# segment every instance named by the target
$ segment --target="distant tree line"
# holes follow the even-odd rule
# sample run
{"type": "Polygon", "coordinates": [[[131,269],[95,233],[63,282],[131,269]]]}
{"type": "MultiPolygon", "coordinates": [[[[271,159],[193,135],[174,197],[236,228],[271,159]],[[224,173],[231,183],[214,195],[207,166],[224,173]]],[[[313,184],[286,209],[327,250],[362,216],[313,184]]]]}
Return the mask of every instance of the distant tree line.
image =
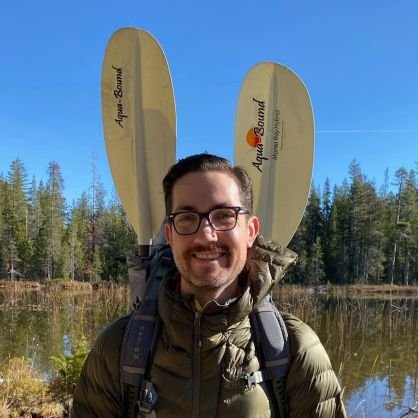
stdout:
{"type": "Polygon", "coordinates": [[[92,166],[92,176],[89,190],[71,205],[67,205],[64,196],[64,181],[59,164],[55,162],[48,163],[46,182],[33,180],[29,184],[27,173],[22,161],[19,158],[12,162],[7,175],[0,175],[0,278],[21,278],[37,280],[61,278],[86,281],[109,280],[119,281],[127,277],[126,265],[117,260],[117,256],[130,255],[134,253],[136,240],[135,233],[128,223],[123,209],[117,197],[113,197],[105,204],[105,190],[96,172],[94,162],[92,166]]]}
{"type": "MultiPolygon", "coordinates": [[[[106,193],[93,164],[89,191],[82,194],[78,200],[68,206],[64,197],[64,181],[59,164],[55,162],[48,163],[46,182],[33,180],[29,183],[27,173],[22,161],[18,158],[10,164],[9,173],[0,175],[0,278],[23,278],[37,280],[60,278],[87,281],[109,280],[120,281],[127,279],[126,263],[118,261],[118,257],[134,254],[136,247],[136,236],[116,195],[106,201],[106,193]]],[[[337,284],[416,284],[418,276],[418,212],[416,171],[403,168],[397,170],[391,182],[386,171],[385,183],[380,189],[362,173],[358,163],[354,160],[349,166],[349,179],[331,190],[330,181],[326,180],[322,191],[312,186],[306,210],[299,228],[288,247],[299,253],[299,261],[286,277],[287,282],[317,284],[329,282],[337,284]]]]}
{"type": "Polygon", "coordinates": [[[299,261],[287,277],[290,282],[310,284],[329,282],[337,284],[397,284],[401,285],[418,284],[418,211],[416,170],[398,169],[391,182],[386,169],[384,185],[379,189],[361,172],[360,165],[354,160],[349,167],[349,181],[345,179],[341,186],[336,186],[331,190],[329,178],[325,182],[322,192],[316,187],[312,187],[303,219],[289,246],[299,254],[299,261]]]}

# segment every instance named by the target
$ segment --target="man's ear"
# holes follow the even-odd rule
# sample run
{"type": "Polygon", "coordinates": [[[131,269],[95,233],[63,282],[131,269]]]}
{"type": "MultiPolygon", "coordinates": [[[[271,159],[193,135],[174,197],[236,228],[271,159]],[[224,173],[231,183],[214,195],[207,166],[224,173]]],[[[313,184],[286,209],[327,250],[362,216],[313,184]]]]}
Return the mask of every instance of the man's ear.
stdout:
{"type": "Polygon", "coordinates": [[[249,218],[248,223],[248,239],[247,244],[248,248],[251,248],[253,244],[259,233],[260,226],[258,217],[254,215],[253,215],[249,218]]]}
{"type": "Polygon", "coordinates": [[[170,224],[168,223],[166,223],[165,226],[165,237],[170,246],[172,245],[172,229],[170,224]]]}

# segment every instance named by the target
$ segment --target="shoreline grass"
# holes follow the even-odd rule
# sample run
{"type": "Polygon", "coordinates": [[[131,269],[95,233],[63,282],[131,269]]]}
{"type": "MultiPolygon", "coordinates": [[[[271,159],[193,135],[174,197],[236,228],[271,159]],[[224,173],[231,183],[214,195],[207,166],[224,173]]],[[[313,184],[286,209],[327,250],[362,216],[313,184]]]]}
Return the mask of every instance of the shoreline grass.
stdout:
{"type": "MultiPolygon", "coordinates": [[[[418,297],[418,285],[411,285],[407,286],[383,284],[379,285],[371,284],[372,285],[364,284],[336,285],[331,284],[307,285],[280,283],[274,290],[279,292],[297,294],[310,294],[314,293],[345,297],[358,296],[380,296],[384,295],[395,296],[405,296],[418,297]]],[[[104,281],[100,282],[88,282],[76,281],[65,279],[55,279],[42,282],[27,280],[0,280],[0,291],[37,291],[46,289],[51,291],[90,292],[94,290],[99,291],[114,289],[126,289],[130,286],[126,283],[117,283],[104,281]]]]}
{"type": "Polygon", "coordinates": [[[92,292],[92,290],[96,290],[126,288],[127,284],[116,284],[113,282],[108,282],[104,281],[100,282],[86,282],[63,279],[55,279],[51,280],[47,280],[42,282],[27,280],[21,280],[17,281],[13,280],[0,280],[0,291],[12,291],[16,292],[33,291],[45,290],[54,291],[92,292]]]}
{"type": "Polygon", "coordinates": [[[281,284],[276,287],[275,291],[288,294],[325,294],[338,297],[384,297],[388,296],[397,297],[418,297],[418,286],[414,285],[407,286],[383,284],[381,285],[366,285],[362,284],[346,285],[336,285],[326,284],[315,286],[306,286],[290,284],[281,284]]]}

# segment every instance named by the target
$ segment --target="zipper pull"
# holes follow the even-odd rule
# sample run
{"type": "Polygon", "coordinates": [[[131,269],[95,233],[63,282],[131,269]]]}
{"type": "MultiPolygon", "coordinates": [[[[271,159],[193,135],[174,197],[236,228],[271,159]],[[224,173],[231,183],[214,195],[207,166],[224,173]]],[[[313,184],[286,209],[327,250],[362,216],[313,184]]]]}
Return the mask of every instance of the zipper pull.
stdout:
{"type": "Polygon", "coordinates": [[[194,328],[195,342],[199,348],[201,347],[200,330],[200,312],[196,311],[194,317],[194,328]]]}

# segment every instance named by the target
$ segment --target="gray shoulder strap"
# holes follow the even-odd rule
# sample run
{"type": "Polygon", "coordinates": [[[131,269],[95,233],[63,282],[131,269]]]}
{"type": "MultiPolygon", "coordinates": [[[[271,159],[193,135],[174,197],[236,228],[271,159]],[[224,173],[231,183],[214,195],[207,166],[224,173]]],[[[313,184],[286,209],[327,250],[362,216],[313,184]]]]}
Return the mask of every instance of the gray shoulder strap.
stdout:
{"type": "Polygon", "coordinates": [[[256,349],[261,365],[261,370],[257,372],[245,375],[246,385],[249,387],[261,382],[265,382],[276,410],[276,416],[283,418],[287,415],[287,407],[285,391],[286,379],[289,370],[290,358],[289,340],[286,326],[280,313],[271,301],[271,296],[269,295],[259,303],[254,308],[250,316],[253,334],[255,341],[256,349]]]}
{"type": "MultiPolygon", "coordinates": [[[[153,389],[147,381],[147,377],[151,364],[156,341],[159,334],[158,297],[160,287],[162,280],[173,265],[171,251],[168,247],[163,249],[153,256],[145,265],[147,265],[147,280],[144,292],[140,306],[132,312],[128,325],[125,332],[121,350],[121,378],[122,392],[126,395],[124,388],[137,388],[133,391],[141,398],[144,397],[144,408],[152,408],[157,396],[153,389]]],[[[128,392],[128,398],[132,397],[128,392]]],[[[127,400],[130,404],[131,399],[127,400]]]]}
{"type": "Polygon", "coordinates": [[[289,362],[289,356],[288,335],[286,327],[282,317],[277,309],[271,302],[269,297],[266,297],[253,309],[252,318],[255,336],[258,340],[256,344],[262,352],[263,361],[266,368],[271,379],[280,378],[286,376],[288,372],[289,362]]]}

